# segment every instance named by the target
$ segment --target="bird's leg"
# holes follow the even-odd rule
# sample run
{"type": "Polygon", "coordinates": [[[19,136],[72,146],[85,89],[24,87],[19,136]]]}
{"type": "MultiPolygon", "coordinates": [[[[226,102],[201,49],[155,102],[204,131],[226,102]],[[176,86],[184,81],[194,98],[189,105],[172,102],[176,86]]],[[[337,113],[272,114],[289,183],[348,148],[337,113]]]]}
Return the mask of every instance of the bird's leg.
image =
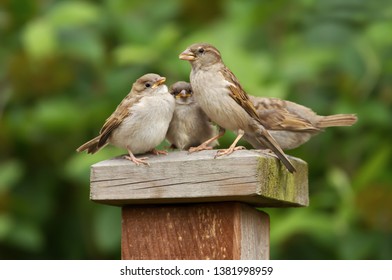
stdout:
{"type": "Polygon", "coordinates": [[[124,158],[133,162],[137,165],[143,164],[146,165],[150,166],[149,162],[144,161],[148,159],[148,157],[136,158],[133,154],[129,148],[128,146],[127,148],[129,155],[130,156],[124,156],[124,158]]]}
{"type": "Polygon", "coordinates": [[[232,153],[237,150],[241,150],[246,148],[242,146],[236,146],[239,140],[243,137],[244,133],[244,131],[242,130],[237,131],[239,132],[236,138],[229,148],[228,149],[224,149],[218,150],[214,158],[216,158],[220,156],[227,155],[231,154],[232,153]]]}
{"type": "Polygon", "coordinates": [[[194,152],[198,152],[204,150],[212,150],[212,147],[210,146],[209,145],[214,141],[220,138],[222,136],[217,135],[207,140],[198,146],[196,147],[190,147],[188,151],[189,154],[194,152]]]}
{"type": "Polygon", "coordinates": [[[155,149],[153,149],[149,152],[155,155],[162,155],[160,154],[164,155],[167,155],[168,153],[167,151],[163,150],[158,150],[154,148],[155,149]]]}
{"type": "Polygon", "coordinates": [[[225,133],[225,129],[220,127],[218,135],[215,136],[207,140],[198,146],[197,147],[193,147],[189,148],[188,153],[199,152],[197,151],[208,150],[212,150],[212,147],[210,146],[209,145],[216,140],[222,137],[225,133]]]}

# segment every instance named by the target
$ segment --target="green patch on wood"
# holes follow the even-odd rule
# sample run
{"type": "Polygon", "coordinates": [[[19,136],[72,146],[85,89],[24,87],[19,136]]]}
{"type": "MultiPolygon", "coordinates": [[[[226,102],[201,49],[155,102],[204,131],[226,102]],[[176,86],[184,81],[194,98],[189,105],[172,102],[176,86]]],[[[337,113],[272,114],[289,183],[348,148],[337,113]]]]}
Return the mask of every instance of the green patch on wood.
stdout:
{"type": "Polygon", "coordinates": [[[291,160],[297,171],[292,174],[276,159],[271,157],[259,157],[258,160],[256,175],[258,179],[259,185],[260,195],[279,200],[288,202],[292,202],[297,206],[308,206],[309,202],[308,195],[308,170],[306,162],[299,160],[291,160]]]}

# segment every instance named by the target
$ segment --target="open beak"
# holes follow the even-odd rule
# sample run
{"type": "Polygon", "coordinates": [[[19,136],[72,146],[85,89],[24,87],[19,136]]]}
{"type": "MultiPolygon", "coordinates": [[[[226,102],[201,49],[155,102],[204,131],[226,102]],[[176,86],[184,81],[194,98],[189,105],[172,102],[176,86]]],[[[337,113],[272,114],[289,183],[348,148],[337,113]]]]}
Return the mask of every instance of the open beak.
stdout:
{"type": "Polygon", "coordinates": [[[176,98],[184,98],[189,97],[192,95],[189,93],[184,89],[182,90],[181,91],[181,92],[176,95],[176,98]]]}
{"type": "Polygon", "coordinates": [[[187,49],[188,50],[186,50],[179,55],[179,59],[184,60],[192,61],[195,60],[195,56],[191,51],[187,49]]]}
{"type": "Polygon", "coordinates": [[[153,89],[163,84],[166,80],[166,78],[164,77],[159,78],[155,83],[154,83],[152,87],[153,89]]]}

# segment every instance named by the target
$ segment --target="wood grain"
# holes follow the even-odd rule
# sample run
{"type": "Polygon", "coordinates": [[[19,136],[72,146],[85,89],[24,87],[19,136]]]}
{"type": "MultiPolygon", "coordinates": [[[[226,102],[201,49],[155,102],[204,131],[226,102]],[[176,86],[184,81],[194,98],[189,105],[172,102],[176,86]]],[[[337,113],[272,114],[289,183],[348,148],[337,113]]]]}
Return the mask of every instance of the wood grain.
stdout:
{"type": "Polygon", "coordinates": [[[293,174],[289,173],[275,157],[262,151],[252,150],[237,151],[230,155],[214,159],[216,150],[199,152],[190,155],[186,152],[171,152],[166,156],[159,156],[149,155],[151,167],[143,166],[138,166],[126,160],[120,158],[102,161],[91,166],[90,199],[96,202],[115,205],[186,203],[224,201],[238,201],[261,207],[283,207],[308,206],[308,197],[307,164],[298,158],[288,157],[298,171],[293,174]]]}
{"type": "Polygon", "coordinates": [[[269,259],[269,219],[268,215],[242,203],[230,202],[224,203],[212,203],[151,206],[124,206],[122,212],[122,259],[137,259],[141,260],[152,259],[269,259]]]}

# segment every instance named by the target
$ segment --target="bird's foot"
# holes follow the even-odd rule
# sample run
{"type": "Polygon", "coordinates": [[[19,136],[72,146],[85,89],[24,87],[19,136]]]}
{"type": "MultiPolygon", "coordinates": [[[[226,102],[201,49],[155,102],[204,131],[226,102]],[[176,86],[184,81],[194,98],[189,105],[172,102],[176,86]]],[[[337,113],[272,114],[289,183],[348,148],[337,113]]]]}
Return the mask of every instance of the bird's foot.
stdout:
{"type": "Polygon", "coordinates": [[[218,150],[214,158],[215,158],[225,155],[229,155],[235,151],[240,150],[242,150],[247,149],[243,146],[238,146],[234,147],[230,147],[227,149],[222,149],[218,150]]]}
{"type": "Polygon", "coordinates": [[[168,152],[164,150],[158,150],[154,148],[154,149],[149,152],[155,155],[168,155],[168,152]]]}
{"type": "Polygon", "coordinates": [[[212,147],[210,146],[207,145],[209,144],[202,143],[202,144],[196,147],[193,147],[189,148],[188,153],[189,154],[196,152],[202,151],[205,150],[212,150],[212,147]]]}
{"type": "Polygon", "coordinates": [[[137,165],[143,164],[144,165],[150,166],[150,164],[146,161],[148,158],[149,157],[136,158],[136,157],[132,155],[133,156],[124,156],[124,160],[125,159],[129,160],[133,162],[137,165]]]}

